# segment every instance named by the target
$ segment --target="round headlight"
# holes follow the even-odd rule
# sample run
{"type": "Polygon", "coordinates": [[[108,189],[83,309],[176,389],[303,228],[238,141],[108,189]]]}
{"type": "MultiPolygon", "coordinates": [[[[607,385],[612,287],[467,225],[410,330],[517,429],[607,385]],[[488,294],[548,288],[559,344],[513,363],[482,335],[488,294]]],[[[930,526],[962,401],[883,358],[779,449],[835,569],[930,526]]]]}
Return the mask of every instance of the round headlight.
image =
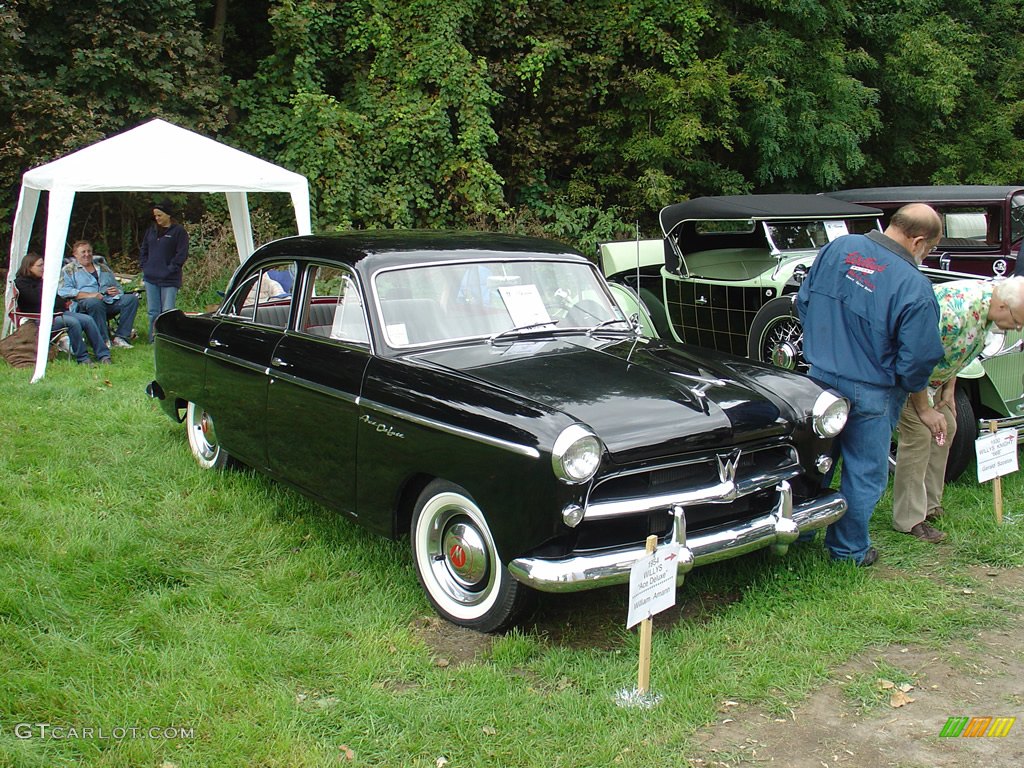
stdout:
{"type": "Polygon", "coordinates": [[[564,429],[555,441],[552,451],[552,465],[555,475],[564,482],[573,484],[585,482],[593,477],[599,467],[603,448],[600,440],[589,430],[581,425],[573,425],[564,429]]]}
{"type": "Polygon", "coordinates": [[[846,399],[832,392],[826,391],[820,394],[814,404],[812,414],[814,431],[819,437],[832,438],[839,434],[847,420],[849,412],[849,405],[846,399]]]}

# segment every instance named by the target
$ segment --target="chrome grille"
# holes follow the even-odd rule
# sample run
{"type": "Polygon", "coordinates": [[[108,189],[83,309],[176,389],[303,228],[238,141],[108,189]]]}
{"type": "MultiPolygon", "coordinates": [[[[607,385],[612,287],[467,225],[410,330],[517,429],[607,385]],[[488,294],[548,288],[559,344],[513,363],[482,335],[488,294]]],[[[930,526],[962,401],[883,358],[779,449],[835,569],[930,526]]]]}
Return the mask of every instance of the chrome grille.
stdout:
{"type": "Polygon", "coordinates": [[[589,496],[585,518],[590,520],[648,513],[669,508],[675,503],[688,507],[700,504],[734,503],[737,499],[760,491],[773,489],[781,481],[795,477],[801,473],[796,449],[789,445],[775,445],[754,449],[742,449],[735,464],[735,478],[728,477],[728,464],[735,459],[736,448],[724,448],[718,452],[675,464],[624,471],[599,480],[589,496]]]}

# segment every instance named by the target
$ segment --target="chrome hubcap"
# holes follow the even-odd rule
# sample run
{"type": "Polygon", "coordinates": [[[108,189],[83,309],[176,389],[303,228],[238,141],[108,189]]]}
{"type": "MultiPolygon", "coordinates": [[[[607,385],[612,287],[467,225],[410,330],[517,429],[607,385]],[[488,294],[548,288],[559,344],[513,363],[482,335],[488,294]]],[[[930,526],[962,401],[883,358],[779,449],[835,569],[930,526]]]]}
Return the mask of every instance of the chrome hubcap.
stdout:
{"type": "Polygon", "coordinates": [[[791,370],[795,369],[798,352],[790,342],[784,342],[775,346],[771,352],[771,361],[774,366],[787,370],[791,370]]]}
{"type": "Polygon", "coordinates": [[[217,452],[217,442],[215,429],[213,421],[207,412],[203,411],[192,426],[193,446],[199,456],[205,461],[210,461],[214,459],[217,452]]]}
{"type": "Polygon", "coordinates": [[[423,570],[424,585],[443,611],[463,619],[477,618],[491,608],[497,598],[501,578],[493,544],[479,509],[467,497],[452,491],[438,494],[426,502],[414,532],[414,548],[423,570]]]}
{"type": "Polygon", "coordinates": [[[443,540],[444,556],[453,578],[466,588],[472,588],[480,584],[487,574],[487,555],[484,542],[478,531],[471,526],[460,522],[448,528],[443,540]]]}
{"type": "Polygon", "coordinates": [[[798,320],[786,317],[778,320],[766,328],[762,337],[761,353],[763,362],[768,362],[777,367],[787,370],[804,370],[807,366],[802,354],[802,326],[798,320]]]}

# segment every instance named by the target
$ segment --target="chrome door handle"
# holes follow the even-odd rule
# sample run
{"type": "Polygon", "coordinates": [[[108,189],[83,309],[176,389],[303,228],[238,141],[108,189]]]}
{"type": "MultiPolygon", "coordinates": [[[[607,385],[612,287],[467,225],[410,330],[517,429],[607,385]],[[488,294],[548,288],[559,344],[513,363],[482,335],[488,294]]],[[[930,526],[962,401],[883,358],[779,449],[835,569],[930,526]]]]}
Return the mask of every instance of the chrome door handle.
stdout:
{"type": "Polygon", "coordinates": [[[271,360],[271,365],[280,368],[284,368],[291,367],[291,364],[280,358],[275,356],[271,360]]]}
{"type": "Polygon", "coordinates": [[[211,339],[209,342],[209,346],[214,348],[221,347],[226,347],[226,344],[216,339],[211,339]]]}

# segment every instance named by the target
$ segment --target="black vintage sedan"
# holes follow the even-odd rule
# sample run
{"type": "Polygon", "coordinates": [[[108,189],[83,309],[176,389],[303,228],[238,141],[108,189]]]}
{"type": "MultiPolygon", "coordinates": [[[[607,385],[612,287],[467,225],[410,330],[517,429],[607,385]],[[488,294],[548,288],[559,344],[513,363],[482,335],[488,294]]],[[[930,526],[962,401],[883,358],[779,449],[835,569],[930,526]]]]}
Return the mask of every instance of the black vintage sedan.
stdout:
{"type": "Polygon", "coordinates": [[[593,265],[577,252],[548,241],[489,233],[387,232],[287,238],[262,247],[232,276],[221,308],[202,315],[166,312],[155,323],[155,379],[147,389],[169,415],[186,423],[189,444],[200,466],[216,469],[238,461],[276,478],[387,537],[410,534],[413,562],[430,602],[446,620],[483,631],[502,630],[522,616],[536,591],[575,591],[625,582],[649,535],[681,545],[678,581],[693,567],[769,546],[782,553],[801,531],[826,526],[846,511],[843,498],[820,484],[831,465],[832,440],[846,422],[847,402],[804,377],[734,357],[640,336],[593,265]]]}

